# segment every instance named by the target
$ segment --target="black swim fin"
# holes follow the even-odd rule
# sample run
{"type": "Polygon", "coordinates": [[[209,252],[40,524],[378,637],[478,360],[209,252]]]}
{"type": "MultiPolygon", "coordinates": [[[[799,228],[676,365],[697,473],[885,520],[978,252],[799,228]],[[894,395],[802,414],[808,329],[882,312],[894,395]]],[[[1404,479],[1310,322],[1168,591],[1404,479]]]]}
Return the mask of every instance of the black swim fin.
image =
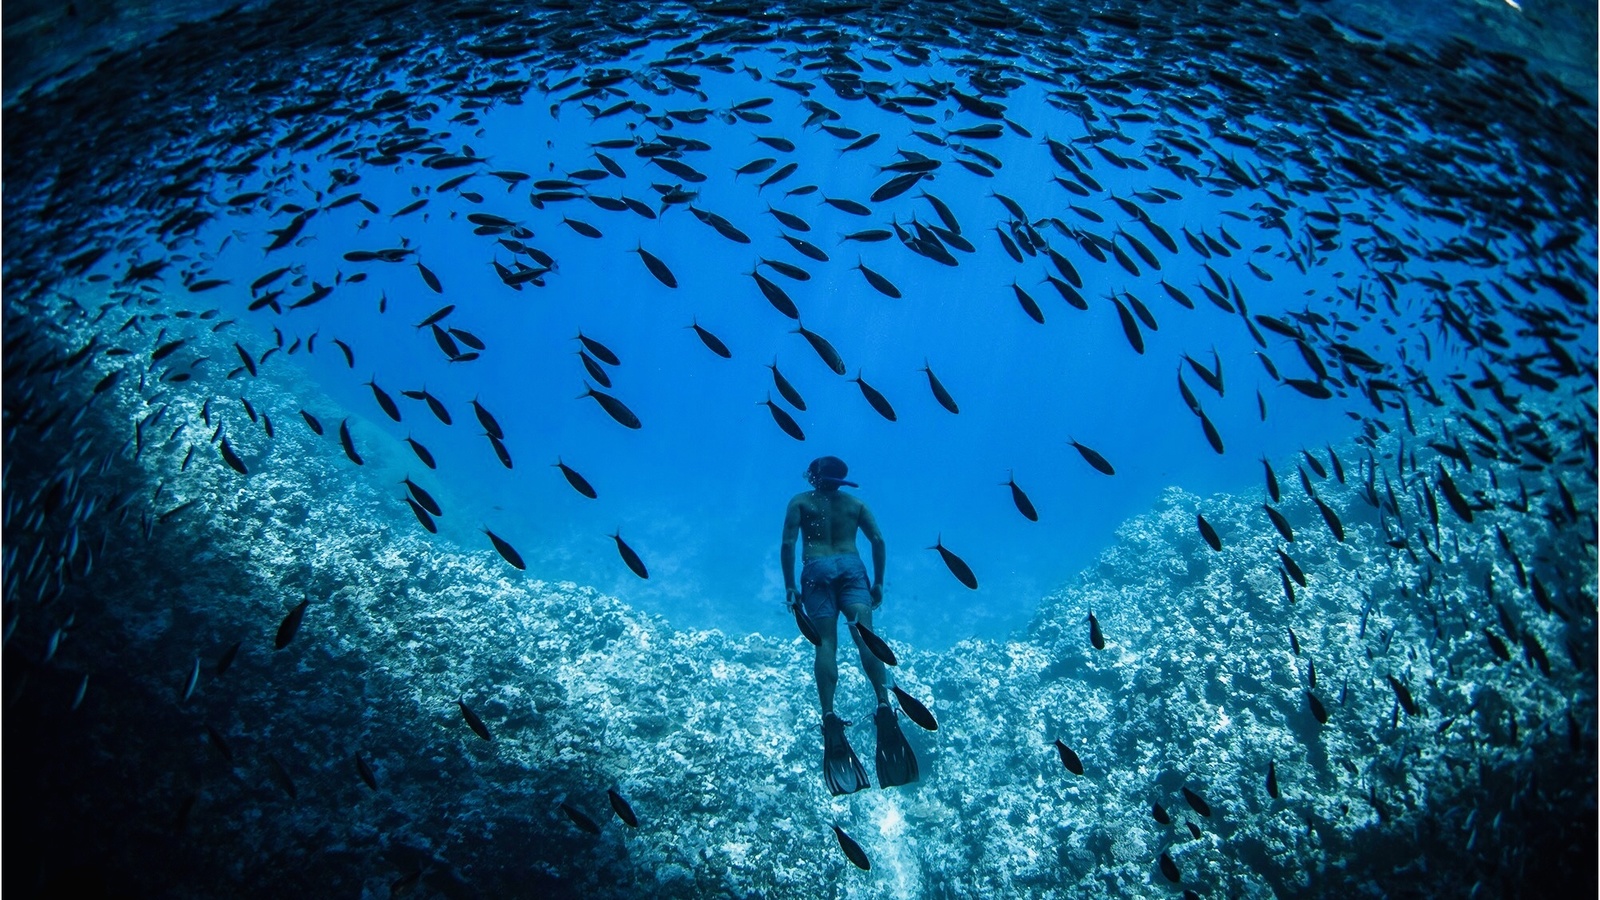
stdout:
{"type": "Polygon", "coordinates": [[[877,736],[876,765],[880,787],[885,788],[913,783],[919,780],[919,770],[916,758],[898,724],[897,715],[893,708],[887,705],[879,705],[875,714],[875,721],[877,736]]]}
{"type": "Polygon", "coordinates": [[[824,779],[831,793],[836,796],[871,787],[864,770],[845,736],[844,729],[847,723],[835,713],[828,713],[823,720],[824,749],[823,766],[824,779]]]}

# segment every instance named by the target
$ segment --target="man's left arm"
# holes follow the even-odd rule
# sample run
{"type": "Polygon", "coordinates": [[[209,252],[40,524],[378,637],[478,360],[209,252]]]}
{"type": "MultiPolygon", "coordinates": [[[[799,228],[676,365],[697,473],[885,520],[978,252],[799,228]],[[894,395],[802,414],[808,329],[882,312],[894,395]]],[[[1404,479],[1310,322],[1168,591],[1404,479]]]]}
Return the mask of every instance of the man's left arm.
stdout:
{"type": "Polygon", "coordinates": [[[786,591],[786,605],[792,609],[796,603],[798,595],[794,581],[795,544],[799,534],[800,516],[799,504],[792,499],[787,508],[783,527],[780,559],[786,591]]]}

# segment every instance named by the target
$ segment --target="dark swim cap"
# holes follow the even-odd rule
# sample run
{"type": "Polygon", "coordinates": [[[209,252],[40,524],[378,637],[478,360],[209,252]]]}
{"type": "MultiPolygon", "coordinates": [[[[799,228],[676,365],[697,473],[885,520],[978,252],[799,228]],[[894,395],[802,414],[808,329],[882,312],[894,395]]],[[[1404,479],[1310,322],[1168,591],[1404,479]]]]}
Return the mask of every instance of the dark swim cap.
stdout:
{"type": "Polygon", "coordinates": [[[848,469],[846,463],[837,457],[831,456],[824,456],[813,460],[809,466],[806,473],[808,478],[819,485],[826,484],[837,486],[845,486],[858,487],[857,483],[845,479],[848,469]]]}

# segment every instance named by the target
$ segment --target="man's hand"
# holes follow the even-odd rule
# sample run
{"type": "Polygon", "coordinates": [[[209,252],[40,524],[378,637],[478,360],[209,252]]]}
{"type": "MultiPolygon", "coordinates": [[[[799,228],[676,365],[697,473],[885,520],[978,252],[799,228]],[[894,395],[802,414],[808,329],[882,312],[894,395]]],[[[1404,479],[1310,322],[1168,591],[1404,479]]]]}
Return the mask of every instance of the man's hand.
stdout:
{"type": "Polygon", "coordinates": [[[788,610],[793,611],[798,607],[800,598],[798,590],[794,588],[788,588],[786,592],[786,606],[788,610]]]}
{"type": "Polygon", "coordinates": [[[873,585],[869,587],[869,593],[872,597],[871,610],[877,610],[881,605],[883,600],[882,593],[882,585],[873,585]]]}

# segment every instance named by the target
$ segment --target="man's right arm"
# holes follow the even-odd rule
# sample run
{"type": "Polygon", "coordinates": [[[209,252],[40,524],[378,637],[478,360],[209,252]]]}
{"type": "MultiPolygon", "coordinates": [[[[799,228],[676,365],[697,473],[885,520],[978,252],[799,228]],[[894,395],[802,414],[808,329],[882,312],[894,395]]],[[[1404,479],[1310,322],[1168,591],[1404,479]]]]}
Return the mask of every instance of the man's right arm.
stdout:
{"type": "Polygon", "coordinates": [[[874,608],[882,599],[882,586],[886,560],[886,543],[870,509],[863,502],[858,524],[860,529],[870,542],[873,565],[873,579],[869,590],[874,598],[874,608]]]}

